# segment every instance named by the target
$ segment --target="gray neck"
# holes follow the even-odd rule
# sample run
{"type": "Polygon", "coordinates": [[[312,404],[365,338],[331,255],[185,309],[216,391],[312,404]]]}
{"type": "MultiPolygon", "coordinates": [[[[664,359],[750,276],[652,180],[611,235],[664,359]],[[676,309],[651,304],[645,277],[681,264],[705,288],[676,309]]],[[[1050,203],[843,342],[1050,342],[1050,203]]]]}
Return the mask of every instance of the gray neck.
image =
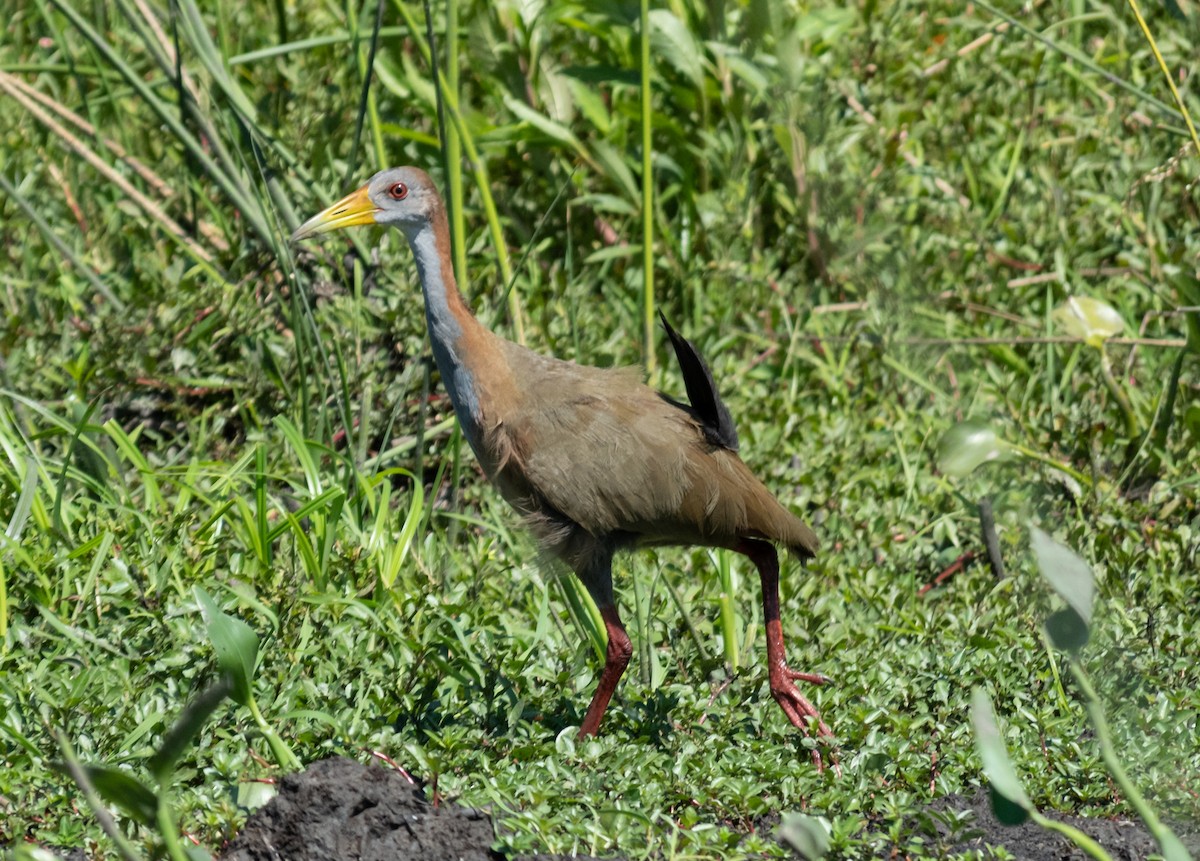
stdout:
{"type": "Polygon", "coordinates": [[[480,411],[476,380],[466,362],[463,322],[455,312],[455,305],[461,314],[465,309],[455,283],[451,266],[439,247],[438,232],[431,221],[405,232],[414,256],[423,293],[428,328],[433,354],[445,387],[468,441],[478,455],[480,411]]]}

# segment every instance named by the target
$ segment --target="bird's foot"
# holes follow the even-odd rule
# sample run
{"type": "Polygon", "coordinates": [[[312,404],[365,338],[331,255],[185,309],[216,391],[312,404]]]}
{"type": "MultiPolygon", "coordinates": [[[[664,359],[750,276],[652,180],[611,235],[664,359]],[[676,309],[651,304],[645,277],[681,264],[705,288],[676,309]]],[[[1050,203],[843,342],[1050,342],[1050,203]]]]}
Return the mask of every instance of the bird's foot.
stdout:
{"type": "MultiPolygon", "coordinates": [[[[802,681],[819,685],[829,683],[830,679],[820,674],[795,671],[780,663],[770,671],[770,687],[773,697],[783,710],[792,724],[806,734],[810,735],[809,720],[816,724],[818,736],[832,738],[833,734],[828,726],[822,719],[817,709],[797,688],[795,682],[802,681]]],[[[820,750],[814,748],[811,752],[813,761],[819,773],[824,771],[824,765],[820,750]]],[[[836,774],[839,778],[842,772],[836,756],[831,752],[830,761],[836,774]]]]}

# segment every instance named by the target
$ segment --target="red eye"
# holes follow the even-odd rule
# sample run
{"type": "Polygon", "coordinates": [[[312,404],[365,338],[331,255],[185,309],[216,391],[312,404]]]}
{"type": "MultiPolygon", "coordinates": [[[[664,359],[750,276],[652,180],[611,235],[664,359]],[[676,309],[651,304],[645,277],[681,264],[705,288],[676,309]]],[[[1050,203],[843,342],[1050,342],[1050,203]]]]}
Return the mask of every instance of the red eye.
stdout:
{"type": "Polygon", "coordinates": [[[390,186],[387,191],[390,197],[395,200],[402,200],[406,198],[409,190],[406,184],[398,182],[390,186]]]}

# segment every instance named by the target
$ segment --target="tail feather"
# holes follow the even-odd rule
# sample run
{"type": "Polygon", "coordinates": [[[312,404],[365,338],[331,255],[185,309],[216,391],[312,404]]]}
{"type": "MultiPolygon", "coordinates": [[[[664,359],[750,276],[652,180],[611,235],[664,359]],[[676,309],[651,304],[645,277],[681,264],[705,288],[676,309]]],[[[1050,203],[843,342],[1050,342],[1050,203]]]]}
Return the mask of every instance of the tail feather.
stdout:
{"type": "Polygon", "coordinates": [[[728,409],[722,400],[710,370],[698,349],[671,326],[664,314],[660,311],[659,316],[671,342],[681,369],[689,402],[702,423],[710,442],[736,452],[739,444],[735,425],[728,409]]]}

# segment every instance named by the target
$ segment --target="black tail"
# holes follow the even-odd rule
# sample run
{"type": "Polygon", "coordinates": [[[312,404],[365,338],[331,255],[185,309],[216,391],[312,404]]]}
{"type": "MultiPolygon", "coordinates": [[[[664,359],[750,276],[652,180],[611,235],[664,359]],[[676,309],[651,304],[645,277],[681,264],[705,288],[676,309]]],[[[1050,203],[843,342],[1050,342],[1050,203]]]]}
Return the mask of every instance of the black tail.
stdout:
{"type": "Polygon", "coordinates": [[[676,332],[660,310],[659,317],[670,339],[680,365],[689,402],[702,424],[709,442],[733,451],[738,450],[738,437],[731,415],[721,398],[710,370],[702,356],[692,343],[676,332]]]}

